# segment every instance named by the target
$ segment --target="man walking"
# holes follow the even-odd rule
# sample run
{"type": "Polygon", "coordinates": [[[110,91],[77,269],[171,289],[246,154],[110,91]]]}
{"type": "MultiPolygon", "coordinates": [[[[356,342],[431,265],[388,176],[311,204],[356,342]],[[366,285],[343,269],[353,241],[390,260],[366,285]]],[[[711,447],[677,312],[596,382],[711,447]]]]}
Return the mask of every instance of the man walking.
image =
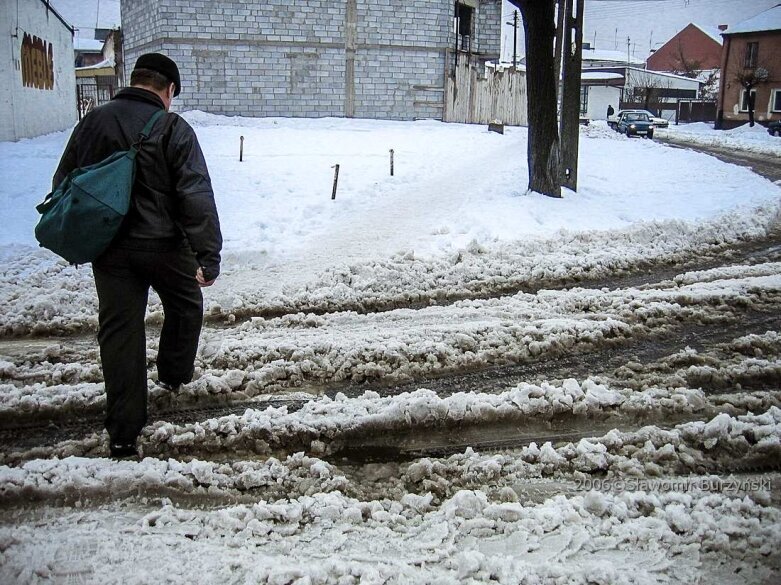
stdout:
{"type": "MultiPolygon", "coordinates": [[[[210,286],[219,275],[222,238],[207,166],[193,129],[181,117],[168,112],[155,123],[148,139],[142,142],[137,156],[136,175],[129,211],[109,248],[92,263],[99,304],[99,344],[107,398],[106,425],[112,457],[137,456],[136,440],[147,420],[147,389],[145,315],[150,286],[161,298],[165,316],[160,338],[157,365],[159,385],[172,391],[191,380],[203,316],[203,302],[200,287],[210,286]]],[[[53,180],[56,186],[71,170],[99,162],[116,151],[125,150],[136,141],[147,122],[160,109],[167,111],[182,87],[176,62],[160,53],[141,54],[132,73],[130,87],[122,90],[108,103],[91,111],[74,129],[53,180]]]]}

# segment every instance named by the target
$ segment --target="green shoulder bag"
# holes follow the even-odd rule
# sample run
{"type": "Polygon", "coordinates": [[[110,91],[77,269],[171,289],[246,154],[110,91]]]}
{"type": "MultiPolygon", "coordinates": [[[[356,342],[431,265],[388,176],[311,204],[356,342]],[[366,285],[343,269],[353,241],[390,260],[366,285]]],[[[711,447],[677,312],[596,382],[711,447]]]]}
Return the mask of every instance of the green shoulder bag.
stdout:
{"type": "Polygon", "coordinates": [[[81,264],[92,262],[107,248],[116,235],[129,208],[135,175],[136,156],[141,142],[147,139],[156,121],[165,114],[165,110],[157,110],[142,130],[138,140],[127,150],[116,152],[100,162],[89,166],[75,169],[36,207],[41,217],[35,229],[35,236],[40,245],[52,251],[72,264],[81,264]]]}

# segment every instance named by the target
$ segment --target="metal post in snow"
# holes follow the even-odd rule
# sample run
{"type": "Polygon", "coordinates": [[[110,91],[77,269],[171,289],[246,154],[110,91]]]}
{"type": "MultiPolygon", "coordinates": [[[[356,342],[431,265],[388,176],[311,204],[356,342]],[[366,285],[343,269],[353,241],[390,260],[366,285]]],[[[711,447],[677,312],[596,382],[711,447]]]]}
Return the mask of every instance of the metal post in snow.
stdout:
{"type": "Polygon", "coordinates": [[[244,137],[242,136],[240,136],[240,162],[244,161],[243,160],[243,151],[244,137]]]}
{"type": "Polygon", "coordinates": [[[331,167],[335,169],[335,171],[333,185],[332,195],[331,200],[335,200],[336,197],[338,180],[339,172],[340,165],[338,163],[331,167]]]}
{"type": "Polygon", "coordinates": [[[390,148],[390,176],[394,176],[394,150],[390,148]]]}

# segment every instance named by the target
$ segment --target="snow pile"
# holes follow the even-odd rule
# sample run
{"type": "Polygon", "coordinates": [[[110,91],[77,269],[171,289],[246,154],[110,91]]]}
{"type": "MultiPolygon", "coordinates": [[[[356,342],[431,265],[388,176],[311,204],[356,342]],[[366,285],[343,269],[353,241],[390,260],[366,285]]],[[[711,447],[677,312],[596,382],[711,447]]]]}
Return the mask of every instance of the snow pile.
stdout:
{"type": "Polygon", "coordinates": [[[665,129],[657,129],[658,135],[662,137],[668,135],[678,141],[733,150],[745,151],[781,157],[781,139],[770,135],[766,127],[757,123],[753,128],[747,124],[728,130],[714,130],[713,125],[709,123],[698,122],[684,125],[671,125],[665,129]]]}
{"type": "MultiPolygon", "coordinates": [[[[570,285],[586,279],[598,279],[664,262],[672,262],[691,255],[714,254],[738,240],[762,237],[775,219],[777,211],[773,205],[744,216],[736,215],[711,223],[689,225],[678,222],[650,224],[610,233],[560,233],[551,240],[533,240],[487,247],[474,245],[451,256],[440,258],[420,258],[411,252],[394,255],[386,259],[326,269],[315,279],[297,288],[290,287],[271,295],[265,293],[262,276],[250,272],[254,280],[235,282],[228,274],[224,288],[206,291],[207,319],[222,321],[265,314],[357,310],[380,310],[483,296],[519,290],[570,285]]],[[[5,334],[60,333],[96,327],[97,302],[90,270],[67,267],[63,260],[44,272],[36,272],[40,261],[33,256],[15,259],[16,273],[29,272],[23,277],[15,277],[0,293],[0,327],[5,334]]],[[[147,322],[154,325],[161,322],[162,308],[156,295],[152,295],[147,322]]],[[[231,261],[229,254],[226,269],[230,274],[231,261]]]]}
{"type": "MultiPolygon", "coordinates": [[[[288,413],[285,407],[274,407],[183,425],[157,421],[143,430],[139,445],[145,454],[168,454],[223,453],[265,454],[306,450],[318,455],[337,452],[344,447],[358,445],[368,437],[370,443],[390,433],[415,429],[459,428],[466,425],[490,426],[495,423],[531,421],[536,429],[540,422],[564,415],[587,416],[593,421],[606,414],[615,413],[634,415],[653,411],[654,416],[698,413],[702,416],[715,411],[699,391],[683,389],[675,391],[654,390],[635,394],[619,393],[588,381],[581,386],[571,379],[559,387],[523,385],[500,395],[460,394],[441,399],[426,389],[383,399],[371,392],[357,399],[322,399],[307,403],[295,413],[288,413]]],[[[729,453],[740,447],[743,455],[762,458],[777,451],[781,410],[773,405],[763,417],[717,415],[717,428],[692,425],[667,431],[652,427],[622,434],[615,430],[598,441],[596,458],[586,441],[555,450],[547,442],[540,451],[534,444],[522,450],[525,463],[539,464],[550,473],[565,470],[567,461],[576,470],[589,472],[597,470],[657,475],[664,467],[678,472],[679,468],[696,469],[725,455],[711,440],[715,431],[721,432],[729,453]]],[[[63,457],[105,453],[105,437],[93,435],[80,441],[68,441],[52,447],[38,447],[27,452],[5,454],[2,459],[8,463],[42,457],[63,457]]]]}
{"type": "MultiPolygon", "coordinates": [[[[233,370],[241,372],[243,391],[251,395],[270,388],[298,386],[304,381],[331,382],[346,380],[357,382],[378,378],[406,379],[444,371],[525,361],[581,347],[610,345],[611,341],[683,321],[728,319],[724,305],[760,306],[780,289],[780,275],[709,282],[663,290],[623,290],[610,292],[595,290],[542,291],[535,295],[519,294],[510,297],[480,301],[461,301],[450,306],[363,315],[346,314],[290,318],[290,323],[299,322],[297,327],[281,328],[278,320],[254,319],[228,332],[217,330],[205,337],[201,353],[205,374],[233,370]]],[[[202,392],[215,381],[207,375],[192,384],[202,392]]]]}
{"type": "MultiPolygon", "coordinates": [[[[9,384],[0,384],[0,415],[9,416],[15,414],[39,414],[55,412],[84,411],[94,411],[105,406],[105,393],[103,384],[53,385],[46,385],[38,383],[19,387],[9,384]]],[[[2,368],[6,371],[13,371],[13,368],[2,368]]],[[[0,363],[0,369],[4,364],[0,363]]]]}
{"type": "Polygon", "coordinates": [[[709,351],[699,352],[689,347],[648,364],[630,361],[616,369],[613,374],[621,384],[637,389],[655,386],[670,388],[679,386],[705,388],[711,401],[720,401],[722,405],[731,404],[753,411],[763,410],[777,402],[774,391],[781,379],[781,337],[776,331],[769,331],[764,334],[746,336],[718,345],[709,351]],[[711,393],[722,390],[731,392],[722,396],[717,396],[711,393]]]}
{"type": "Polygon", "coordinates": [[[582,136],[584,135],[589,138],[594,138],[616,140],[622,141],[631,140],[627,136],[616,131],[608,125],[607,121],[601,120],[595,120],[590,122],[587,126],[580,126],[580,132],[582,136]]]}
{"type": "MultiPolygon", "coordinates": [[[[340,394],[334,399],[324,397],[306,402],[299,410],[289,413],[286,406],[249,409],[242,415],[233,415],[180,426],[159,420],[142,431],[141,444],[146,454],[231,451],[267,454],[276,450],[311,449],[318,453],[332,452],[360,437],[382,436],[385,432],[421,428],[429,429],[525,420],[537,422],[566,415],[593,418],[613,412],[631,415],[647,414],[708,412],[708,404],[701,391],[680,388],[672,390],[650,389],[642,392],[618,391],[588,379],[581,383],[571,378],[559,384],[544,383],[537,385],[523,383],[505,392],[495,394],[459,393],[443,398],[426,389],[384,398],[371,391],[355,399],[340,394]]],[[[67,442],[54,449],[55,456],[77,455],[106,450],[100,437],[94,435],[81,442],[67,442]]],[[[12,460],[21,454],[6,454],[3,459],[12,460]]],[[[39,449],[33,456],[42,456],[39,449]]]]}
{"type": "Polygon", "coordinates": [[[589,493],[572,497],[556,496],[536,506],[489,500],[482,491],[460,490],[434,508],[426,495],[408,497],[399,501],[384,499],[361,501],[336,492],[208,510],[187,509],[166,501],[154,511],[100,511],[112,524],[96,521],[101,517],[89,511],[65,511],[41,527],[21,526],[13,532],[0,528],[4,559],[0,573],[8,581],[48,578],[63,568],[56,543],[70,542],[93,549],[90,557],[103,559],[113,551],[112,562],[90,563],[78,554],[70,556],[72,565],[98,583],[120,583],[131,573],[145,581],[163,581],[176,584],[198,582],[206,575],[224,575],[254,583],[462,583],[474,585],[491,581],[504,584],[607,583],[618,585],[661,582],[696,583],[702,564],[736,563],[751,576],[769,578],[774,553],[781,544],[781,515],[778,510],[746,498],[704,492],[678,493],[627,492],[618,494],[589,493]]]}
{"type": "MultiPolygon", "coordinates": [[[[399,502],[361,502],[336,494],[324,494],[283,503],[260,502],[252,506],[240,506],[215,513],[184,510],[168,505],[144,517],[142,527],[183,526],[198,540],[229,538],[241,542],[285,540],[305,541],[316,525],[323,526],[318,532],[358,532],[344,542],[345,554],[357,548],[358,539],[382,531],[396,549],[410,528],[420,538],[428,531],[428,537],[414,545],[419,554],[435,555],[426,563],[445,568],[445,576],[463,583],[487,582],[517,583],[532,576],[545,584],[564,577],[571,583],[592,582],[628,583],[649,582],[659,568],[652,566],[629,577],[595,559],[580,567],[569,565],[553,567],[544,562],[546,546],[536,555],[547,534],[570,533],[568,556],[592,558],[605,549],[669,547],[688,558],[694,552],[722,551],[731,539],[740,536],[744,549],[729,551],[736,556],[748,555],[755,545],[760,556],[770,555],[781,540],[766,515],[780,518],[779,514],[749,500],[743,501],[706,494],[687,495],[625,494],[613,496],[595,493],[571,498],[557,497],[540,506],[528,507],[512,503],[491,503],[482,492],[460,491],[434,511],[419,510],[399,502]],[[521,546],[512,553],[503,548],[513,542],[521,546]],[[452,555],[451,559],[433,552],[440,547],[452,555]],[[753,532],[761,517],[761,530],[753,532]]],[[[360,578],[379,577],[384,582],[402,568],[388,556],[388,561],[355,574],[351,564],[325,560],[305,568],[286,563],[259,568],[253,579],[270,583],[297,577],[316,583],[334,582],[345,574],[360,578]]],[[[673,565],[671,574],[687,582],[695,574],[682,563],[673,565]]],[[[407,566],[402,576],[426,578],[426,569],[407,566]]]]}
{"type": "Polygon", "coordinates": [[[599,413],[612,411],[636,413],[650,410],[683,413],[705,410],[707,404],[701,392],[685,389],[671,391],[653,390],[646,393],[630,394],[618,392],[588,380],[581,384],[574,380],[568,380],[559,386],[522,384],[507,392],[496,394],[458,393],[443,399],[426,389],[384,398],[371,391],[358,398],[350,399],[340,394],[334,401],[326,397],[306,403],[294,413],[288,414],[285,407],[260,410],[248,410],[241,416],[235,415],[184,425],[161,422],[152,425],[143,431],[142,445],[147,453],[186,453],[193,450],[211,452],[218,451],[268,453],[280,448],[293,449],[301,447],[321,452],[332,452],[363,437],[381,436],[385,433],[406,429],[432,429],[468,425],[488,425],[500,421],[546,420],[562,414],[596,417],[599,413]],[[653,402],[662,399],[662,405],[653,402]]]}
{"type": "Polygon", "coordinates": [[[21,499],[66,498],[70,500],[113,498],[123,498],[135,495],[144,496],[174,492],[187,495],[234,496],[260,490],[267,497],[293,497],[346,489],[346,480],[330,463],[298,453],[282,461],[272,458],[262,461],[215,462],[194,460],[184,462],[173,459],[163,460],[147,458],[140,463],[71,457],[64,459],[32,460],[19,467],[0,467],[0,493],[6,502],[21,499]]]}
{"type": "Polygon", "coordinates": [[[551,477],[593,485],[602,485],[599,480],[604,478],[604,486],[625,489],[630,487],[656,484],[637,480],[689,473],[699,474],[734,469],[774,466],[781,451],[778,443],[781,431],[781,410],[773,407],[764,414],[732,417],[724,413],[709,421],[686,423],[669,430],[651,426],[628,432],[613,430],[601,437],[589,438],[555,447],[549,441],[540,445],[532,443],[516,452],[491,455],[474,453],[471,449],[443,460],[425,458],[409,464],[400,476],[398,482],[404,490],[417,492],[426,491],[444,499],[455,490],[472,485],[491,486],[488,491],[500,493],[504,487],[539,477],[551,477]]]}
{"type": "Polygon", "coordinates": [[[735,278],[741,278],[749,276],[766,276],[777,274],[781,271],[781,264],[773,262],[763,263],[762,264],[725,266],[703,271],[686,272],[675,276],[672,280],[679,286],[705,282],[735,278]]]}
{"type": "MultiPolygon", "coordinates": [[[[748,582],[762,582],[779,569],[776,552],[781,544],[781,513],[772,503],[769,484],[708,475],[671,478],[670,473],[704,473],[733,464],[775,465],[781,452],[781,409],[772,408],[763,414],[734,417],[723,413],[707,421],[684,424],[669,430],[651,427],[555,446],[550,443],[497,454],[478,454],[470,449],[451,457],[362,467],[345,473],[336,466],[300,453],[282,460],[214,462],[145,459],[139,463],[76,458],[30,461],[20,467],[0,467],[0,493],[7,502],[23,499],[65,500],[75,507],[58,508],[43,521],[16,511],[13,524],[0,526],[0,575],[4,581],[38,581],[63,573],[62,554],[67,554],[69,574],[88,575],[94,582],[119,583],[131,573],[145,580],[187,583],[222,571],[258,583],[460,582],[477,584],[490,580],[510,584],[531,578],[540,583],[653,583],[662,580],[693,584],[701,579],[703,568],[727,563],[731,570],[744,571],[748,582]],[[535,503],[527,491],[553,477],[546,499],[535,503]],[[212,505],[205,509],[193,508],[190,503],[207,494],[212,505]],[[117,505],[96,502],[135,494],[140,496],[117,505]],[[242,504],[215,508],[213,503],[233,500],[242,504]],[[151,502],[163,494],[180,501],[151,502]],[[182,568],[171,572],[171,562],[182,568]]],[[[608,389],[579,384],[601,404],[615,403],[619,397],[608,389]]],[[[551,398],[577,393],[573,381],[549,389],[551,398]]],[[[341,401],[323,402],[324,416],[341,401]]]]}

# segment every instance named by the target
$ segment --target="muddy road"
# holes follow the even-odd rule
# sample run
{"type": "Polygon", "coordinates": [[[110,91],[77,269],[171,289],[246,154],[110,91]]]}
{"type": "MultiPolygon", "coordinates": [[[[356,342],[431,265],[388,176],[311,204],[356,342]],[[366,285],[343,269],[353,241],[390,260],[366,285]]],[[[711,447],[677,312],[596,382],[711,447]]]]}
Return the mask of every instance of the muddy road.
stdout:
{"type": "Polygon", "coordinates": [[[741,151],[714,146],[694,145],[680,140],[676,140],[675,135],[657,139],[657,140],[676,147],[695,150],[709,154],[725,162],[750,168],[756,173],[774,182],[781,181],[781,164],[778,157],[765,154],[741,151]]]}

